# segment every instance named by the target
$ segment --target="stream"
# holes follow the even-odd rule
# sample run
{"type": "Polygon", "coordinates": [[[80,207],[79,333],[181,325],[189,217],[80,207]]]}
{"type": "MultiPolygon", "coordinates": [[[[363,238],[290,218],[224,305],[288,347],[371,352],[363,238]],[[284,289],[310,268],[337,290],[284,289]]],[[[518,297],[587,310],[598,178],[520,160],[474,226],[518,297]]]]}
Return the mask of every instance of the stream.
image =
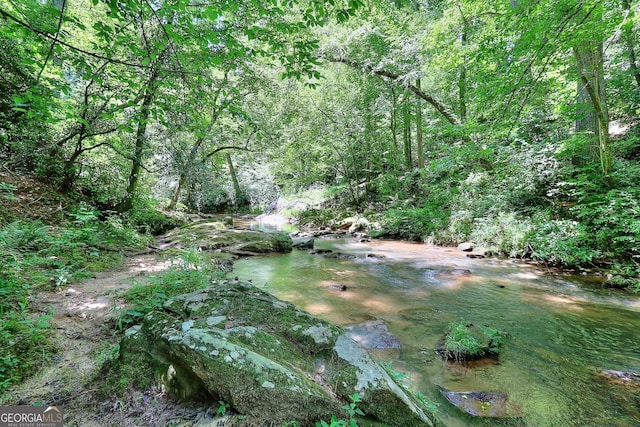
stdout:
{"type": "Polygon", "coordinates": [[[406,374],[405,382],[423,394],[434,407],[438,417],[449,427],[484,426],[566,427],[573,426],[640,426],[640,387],[616,384],[604,379],[600,373],[605,369],[640,373],[640,300],[638,296],[601,288],[598,278],[554,273],[543,268],[507,259],[471,259],[455,248],[445,248],[410,242],[375,240],[364,242],[349,238],[315,239],[315,247],[356,256],[351,259],[332,258],[294,249],[290,254],[248,258],[236,261],[233,274],[321,318],[342,326],[352,325],[375,319],[381,319],[402,344],[401,350],[373,350],[375,357],[391,364],[392,371],[406,374]],[[460,321],[491,326],[508,334],[498,363],[464,366],[447,363],[437,357],[433,350],[449,324],[460,321]],[[522,414],[520,418],[496,419],[473,417],[452,406],[439,392],[438,385],[454,391],[497,391],[507,393],[510,404],[522,414]],[[326,288],[335,284],[347,286],[346,292],[326,288]]]}

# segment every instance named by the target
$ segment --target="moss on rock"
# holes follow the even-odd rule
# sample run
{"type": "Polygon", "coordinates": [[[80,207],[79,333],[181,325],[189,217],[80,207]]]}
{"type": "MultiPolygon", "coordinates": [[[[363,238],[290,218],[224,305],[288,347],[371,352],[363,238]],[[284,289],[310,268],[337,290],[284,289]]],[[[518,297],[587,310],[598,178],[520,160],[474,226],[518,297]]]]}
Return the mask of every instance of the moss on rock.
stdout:
{"type": "Polygon", "coordinates": [[[156,377],[174,394],[186,399],[209,400],[215,405],[219,399],[229,403],[234,411],[251,417],[252,423],[261,420],[281,425],[295,418],[304,426],[343,413],[342,407],[355,392],[363,396],[362,407],[371,425],[381,422],[391,425],[435,425],[415,401],[354,341],[347,337],[342,329],[319,319],[245,282],[222,279],[205,289],[170,299],[164,304],[164,310],[150,313],[139,328],[131,331],[123,343],[124,354],[143,354],[158,373],[156,377]]]}

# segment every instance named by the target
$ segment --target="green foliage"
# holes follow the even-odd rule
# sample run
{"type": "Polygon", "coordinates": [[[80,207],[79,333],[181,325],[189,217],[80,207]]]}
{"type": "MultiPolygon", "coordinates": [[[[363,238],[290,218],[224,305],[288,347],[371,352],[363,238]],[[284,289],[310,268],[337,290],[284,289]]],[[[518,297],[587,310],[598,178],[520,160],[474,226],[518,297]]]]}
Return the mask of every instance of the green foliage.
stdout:
{"type": "Polygon", "coordinates": [[[503,254],[513,257],[522,257],[528,254],[530,250],[527,238],[533,227],[532,223],[527,220],[519,219],[514,212],[505,213],[499,211],[495,216],[479,218],[475,220],[474,229],[470,236],[477,244],[492,253],[503,254]]]}
{"type": "Polygon", "coordinates": [[[479,358],[486,356],[497,357],[500,351],[500,347],[504,341],[503,334],[496,329],[485,326],[478,326],[465,322],[458,322],[449,324],[443,347],[443,352],[447,358],[459,361],[479,358]]]}
{"type": "Polygon", "coordinates": [[[218,401],[219,405],[217,410],[216,412],[216,416],[220,416],[221,417],[225,416],[229,407],[230,407],[230,404],[226,403],[223,401],[218,401]]]}
{"type": "Polygon", "coordinates": [[[155,236],[162,234],[174,228],[181,226],[184,222],[177,218],[166,214],[160,211],[154,207],[148,204],[137,204],[131,211],[127,212],[126,216],[131,226],[140,233],[155,236]]]}
{"type": "Polygon", "coordinates": [[[356,416],[362,416],[366,415],[357,406],[357,404],[362,401],[361,396],[357,393],[349,396],[351,402],[348,404],[343,406],[342,409],[346,411],[348,415],[348,420],[339,419],[334,415],[329,422],[322,420],[320,422],[316,423],[316,427],[358,427],[356,416]]]}
{"type": "Polygon", "coordinates": [[[640,192],[637,188],[614,189],[604,193],[592,195],[588,194],[580,194],[580,201],[572,210],[581,223],[590,229],[594,240],[594,246],[601,250],[611,258],[640,258],[640,192]]]}
{"type": "Polygon", "coordinates": [[[134,388],[139,390],[143,390],[149,387],[153,384],[155,376],[154,368],[150,364],[146,362],[142,356],[135,354],[123,354],[118,347],[118,355],[107,359],[103,366],[96,374],[93,379],[96,387],[96,393],[99,399],[110,399],[116,396],[123,396],[129,390],[134,388]]]}
{"type": "Polygon", "coordinates": [[[17,189],[17,187],[11,184],[4,182],[0,182],[0,201],[1,199],[10,200],[17,200],[16,195],[15,197],[14,193],[17,189]]]}
{"type": "Polygon", "coordinates": [[[59,225],[47,225],[39,221],[27,220],[17,220],[9,223],[0,230],[0,346],[6,351],[0,361],[0,391],[29,374],[53,352],[53,344],[47,341],[50,315],[36,316],[29,311],[28,296],[38,287],[58,288],[77,278],[86,277],[86,271],[104,270],[120,263],[121,255],[117,251],[125,245],[138,246],[147,241],[125,226],[118,217],[109,217],[104,221],[100,221],[96,213],[86,207],[80,207],[69,215],[69,223],[59,225]]]}
{"type": "Polygon", "coordinates": [[[433,411],[437,409],[439,405],[434,402],[428,401],[423,393],[418,390],[415,390],[415,384],[409,375],[404,372],[398,371],[393,368],[393,362],[382,362],[381,365],[389,375],[393,378],[395,382],[402,386],[405,390],[408,393],[421,403],[423,407],[429,411],[433,411]]]}
{"type": "Polygon", "coordinates": [[[444,229],[448,222],[450,213],[448,207],[443,199],[436,199],[428,198],[423,207],[407,208],[397,208],[389,210],[383,220],[383,227],[387,230],[389,234],[409,240],[425,240],[431,236],[438,230],[444,229]]]}
{"type": "MultiPolygon", "coordinates": [[[[40,316],[34,319],[27,309],[26,296],[18,304],[20,309],[6,311],[0,306],[2,317],[0,324],[0,345],[3,349],[3,354],[0,358],[0,393],[4,392],[9,386],[29,375],[50,357],[51,353],[55,351],[53,344],[46,339],[50,325],[51,315],[40,316]]],[[[0,285],[6,291],[16,290],[15,284],[0,278],[0,285]]]]}
{"type": "Polygon", "coordinates": [[[166,270],[157,274],[146,277],[142,284],[133,284],[121,297],[128,303],[128,307],[120,310],[115,320],[117,329],[121,331],[141,321],[146,314],[154,310],[161,309],[164,302],[174,296],[191,292],[209,286],[213,280],[223,277],[224,273],[202,253],[192,250],[182,254],[181,258],[174,260],[172,265],[166,270]]]}
{"type": "Polygon", "coordinates": [[[573,220],[553,220],[543,213],[535,217],[530,231],[526,237],[528,249],[527,255],[534,259],[551,265],[571,267],[576,267],[595,264],[603,253],[592,245],[590,234],[583,225],[573,220]]]}
{"type": "Polygon", "coordinates": [[[335,222],[336,218],[340,218],[342,214],[332,209],[313,209],[307,209],[300,212],[296,215],[297,222],[299,226],[304,227],[317,228],[329,226],[335,222]]]}

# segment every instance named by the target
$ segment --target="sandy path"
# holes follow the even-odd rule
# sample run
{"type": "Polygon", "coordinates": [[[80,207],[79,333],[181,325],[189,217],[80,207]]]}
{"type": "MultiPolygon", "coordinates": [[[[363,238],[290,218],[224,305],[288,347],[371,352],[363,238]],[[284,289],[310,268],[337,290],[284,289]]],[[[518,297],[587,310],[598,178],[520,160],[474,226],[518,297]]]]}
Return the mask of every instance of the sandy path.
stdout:
{"type": "MultiPolygon", "coordinates": [[[[166,269],[171,263],[158,254],[145,254],[128,258],[122,268],[116,271],[97,273],[93,278],[69,285],[55,292],[40,292],[32,296],[32,308],[45,314],[54,313],[51,321],[54,339],[60,352],[52,356],[51,361],[36,374],[6,392],[0,403],[4,405],[31,405],[39,403],[62,407],[65,413],[65,426],[85,426],[130,425],[127,418],[132,414],[139,419],[138,413],[121,401],[101,402],[102,409],[97,407],[89,382],[101,362],[100,353],[112,348],[118,340],[113,329],[113,323],[109,323],[122,304],[118,299],[118,294],[134,284],[136,277],[166,269]],[[115,416],[105,416],[105,412],[113,412],[115,416]]],[[[158,410],[162,410],[157,396],[153,396],[154,404],[158,404],[158,410]]],[[[144,402],[145,396],[141,395],[140,400],[144,402]]],[[[165,425],[152,423],[145,425],[165,425]]]]}

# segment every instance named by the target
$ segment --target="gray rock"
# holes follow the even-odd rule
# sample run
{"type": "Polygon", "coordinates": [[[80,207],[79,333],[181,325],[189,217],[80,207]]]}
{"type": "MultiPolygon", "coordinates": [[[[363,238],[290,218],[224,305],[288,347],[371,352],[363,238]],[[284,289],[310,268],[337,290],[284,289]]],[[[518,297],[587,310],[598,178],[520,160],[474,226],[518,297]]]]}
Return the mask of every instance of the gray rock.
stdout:
{"type": "Polygon", "coordinates": [[[469,392],[456,392],[450,391],[441,386],[441,393],[448,401],[458,408],[471,415],[478,417],[505,418],[516,418],[522,416],[522,412],[517,406],[509,404],[507,394],[500,392],[468,391],[469,392]]]}
{"type": "Polygon", "coordinates": [[[287,233],[279,232],[267,232],[255,230],[245,230],[227,229],[223,223],[211,222],[200,222],[173,231],[159,238],[158,245],[163,250],[171,247],[180,248],[197,248],[204,251],[212,251],[243,256],[268,253],[286,253],[292,250],[292,240],[287,233]]]}
{"type": "Polygon", "coordinates": [[[154,366],[167,390],[184,399],[222,400],[230,405],[233,411],[245,417],[241,425],[260,425],[267,421],[272,425],[281,425],[295,418],[303,425],[313,425],[321,419],[327,420],[334,416],[345,416],[342,407],[355,392],[363,398],[358,406],[370,421],[399,426],[440,425],[413,397],[406,393],[362,347],[346,335],[342,329],[321,320],[245,282],[233,280],[217,281],[205,289],[170,299],[164,305],[164,310],[150,313],[138,330],[132,330],[122,342],[122,352],[141,356],[154,366]]]}
{"type": "Polygon", "coordinates": [[[471,242],[465,242],[458,245],[458,250],[466,252],[470,252],[474,250],[475,244],[471,242]]]}
{"type": "Polygon", "coordinates": [[[374,320],[351,326],[345,328],[347,335],[366,349],[401,349],[401,344],[397,337],[388,331],[387,327],[382,320],[374,320]]]}
{"type": "Polygon", "coordinates": [[[605,370],[600,373],[610,381],[615,383],[636,386],[640,386],[640,374],[629,372],[614,370],[605,370]]]}
{"type": "Polygon", "coordinates": [[[315,241],[313,237],[308,237],[304,238],[293,238],[293,245],[292,245],[294,248],[304,250],[309,249],[313,249],[315,241]]]}

